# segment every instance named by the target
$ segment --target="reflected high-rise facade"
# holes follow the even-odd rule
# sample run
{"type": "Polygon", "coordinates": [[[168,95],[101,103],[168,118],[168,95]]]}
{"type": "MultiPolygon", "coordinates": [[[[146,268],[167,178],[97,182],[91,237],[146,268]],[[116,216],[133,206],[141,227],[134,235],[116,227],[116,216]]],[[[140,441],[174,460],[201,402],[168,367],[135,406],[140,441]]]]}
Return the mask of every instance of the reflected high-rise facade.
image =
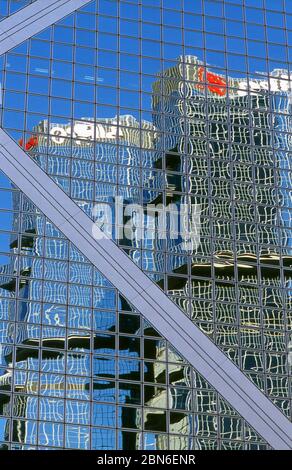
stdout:
{"type": "MultiPolygon", "coordinates": [[[[291,421],[291,290],[291,86],[288,61],[275,59],[266,64],[260,60],[263,43],[272,49],[281,40],[280,14],[292,28],[292,14],[266,0],[265,10],[261,2],[179,1],[128,1],[94,0],[6,54],[0,65],[0,75],[3,86],[2,127],[39,166],[110,237],[256,385],[291,421]],[[186,207],[187,233],[182,233],[182,218],[174,229],[168,214],[162,228],[160,215],[163,207],[170,207],[180,215],[186,207]],[[246,29],[245,40],[249,47],[255,40],[254,53],[241,52],[242,28],[246,29]],[[260,38],[264,27],[260,19],[263,11],[271,24],[263,42],[260,38]],[[132,238],[121,233],[131,220],[132,238]],[[228,42],[228,54],[222,52],[222,37],[228,42]]],[[[4,173],[0,173],[0,449],[70,449],[123,450],[270,449],[269,445],[231,405],[178,352],[84,256],[4,173]]],[[[33,2],[8,0],[1,14],[3,18],[33,2]]]]}
{"type": "MultiPolygon", "coordinates": [[[[7,298],[14,299],[16,291],[21,300],[17,305],[2,299],[2,308],[10,321],[2,323],[3,342],[2,357],[3,365],[11,365],[15,353],[15,371],[12,375],[9,370],[2,371],[1,382],[3,390],[13,388],[17,393],[14,399],[8,395],[2,396],[4,414],[9,414],[7,410],[12,406],[14,418],[11,429],[6,428],[4,437],[9,440],[9,432],[17,448],[35,444],[36,435],[45,446],[91,448],[89,428],[80,429],[72,426],[66,432],[65,442],[63,421],[65,417],[74,423],[99,426],[103,424],[115,427],[116,420],[114,403],[118,385],[113,381],[118,361],[119,375],[118,399],[121,404],[139,405],[141,400],[141,362],[134,359],[140,356],[140,338],[120,336],[118,348],[122,357],[116,362],[116,329],[135,335],[141,335],[140,319],[133,315],[126,315],[133,310],[125,299],[115,293],[106,279],[93,269],[77,250],[71,247],[70,259],[66,261],[68,246],[59,232],[40,214],[35,206],[16,192],[12,193],[13,225],[17,232],[21,223],[21,236],[12,233],[8,247],[16,256],[11,258],[11,263],[2,267],[0,288],[7,298]],[[69,295],[72,306],[68,308],[66,304],[68,275],[71,285],[69,295]],[[44,277],[48,283],[43,292],[40,279],[44,277]],[[90,400],[92,396],[96,403],[92,414],[90,400]],[[48,238],[44,249],[42,236],[45,232],[48,238]],[[15,339],[17,346],[14,353],[12,344],[15,339]],[[117,319],[116,309],[123,311],[117,319]],[[38,426],[36,420],[42,421],[38,426]]],[[[49,130],[47,122],[41,122],[34,131],[34,135],[20,145],[26,148],[33,142],[29,151],[44,169],[63,185],[64,190],[69,190],[64,179],[71,164],[74,177],[70,182],[70,193],[86,211],[92,211],[94,202],[98,208],[97,219],[101,219],[100,227],[114,237],[115,211],[109,220],[102,212],[101,202],[114,208],[117,191],[115,184],[118,177],[121,185],[118,193],[125,205],[139,203],[139,197],[133,186],[138,183],[140,157],[148,169],[150,181],[153,156],[153,127],[150,123],[144,122],[144,142],[140,142],[139,124],[132,116],[122,116],[119,121],[125,125],[118,131],[124,146],[117,147],[116,119],[109,119],[98,123],[97,127],[87,120],[75,123],[74,131],[83,137],[71,147],[67,140],[68,125],[52,124],[49,130]],[[49,133],[50,156],[44,155],[42,151],[47,142],[49,133]],[[84,131],[88,136],[93,128],[97,132],[92,139],[84,138],[84,131]],[[119,169],[118,164],[132,166],[130,173],[124,165],[119,169]]],[[[141,425],[142,413],[134,407],[121,407],[118,412],[118,423],[121,428],[135,428],[141,425]]],[[[118,437],[120,448],[134,448],[141,444],[136,434],[124,432],[118,437]]],[[[92,446],[98,448],[115,448],[115,438],[102,440],[107,429],[97,431],[92,446]]],[[[145,374],[150,382],[154,380],[153,364],[145,364],[145,374]]],[[[148,345],[150,357],[156,358],[155,346],[149,338],[148,345]]],[[[159,417],[153,415],[153,427],[159,417]]],[[[149,386],[150,397],[154,388],[149,386]]]]}
{"type": "MultiPolygon", "coordinates": [[[[290,418],[289,385],[290,366],[286,351],[289,335],[284,322],[291,326],[291,234],[290,215],[291,205],[289,191],[291,183],[290,161],[291,147],[291,107],[289,78],[287,70],[274,70],[268,79],[247,80],[231,78],[215,72],[195,57],[189,56],[181,59],[177,65],[167,70],[154,85],[153,107],[155,114],[154,124],[158,130],[164,126],[168,129],[164,159],[166,191],[171,189],[170,199],[182,201],[187,198],[201,209],[199,227],[200,241],[188,256],[179,256],[178,246],[169,248],[171,264],[168,268],[168,289],[182,309],[187,309],[192,319],[273,401],[290,418]]],[[[165,139],[157,144],[165,147],[165,139]]]]}

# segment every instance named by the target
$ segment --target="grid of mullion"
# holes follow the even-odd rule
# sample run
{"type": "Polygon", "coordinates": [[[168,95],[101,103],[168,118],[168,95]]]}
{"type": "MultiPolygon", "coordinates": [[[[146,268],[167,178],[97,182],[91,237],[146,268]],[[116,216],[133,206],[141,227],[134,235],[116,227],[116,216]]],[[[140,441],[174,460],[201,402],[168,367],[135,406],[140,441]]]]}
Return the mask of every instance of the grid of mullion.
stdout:
{"type": "MultiPolygon", "coordinates": [[[[50,423],[52,423],[51,426],[53,426],[54,416],[53,407],[57,405],[59,403],[63,402],[61,399],[57,400],[52,398],[51,401],[51,405],[52,411],[47,410],[47,419],[48,423],[46,424],[41,420],[39,424],[39,430],[40,436],[38,441],[40,445],[41,444],[44,445],[44,443],[41,436],[44,431],[49,429],[50,423]]],[[[58,439],[56,437],[55,445],[60,446],[62,446],[63,438],[62,438],[65,428],[60,426],[62,424],[58,424],[56,429],[58,429],[59,430],[58,439]]],[[[26,395],[22,392],[22,394],[20,391],[16,392],[15,396],[20,398],[15,398],[19,401],[20,399],[22,400],[26,400],[29,404],[29,400],[32,401],[34,397],[30,397],[28,391],[26,395]]],[[[69,389],[67,387],[67,392],[65,388],[65,392],[68,394],[67,401],[67,406],[69,410],[70,410],[74,403],[75,402],[71,402],[72,398],[69,393],[69,389]]],[[[37,348],[31,348],[31,350],[36,351],[40,351],[40,353],[44,352],[48,354],[50,350],[47,345],[45,348],[41,348],[40,350],[37,348]]],[[[36,416],[43,416],[41,413],[41,407],[45,406],[44,405],[44,400],[40,398],[38,398],[39,402],[39,412],[36,416]]],[[[80,406],[80,410],[82,410],[87,402],[82,402],[82,401],[79,397],[80,406]]],[[[162,430],[161,432],[160,430],[161,438],[162,439],[167,439],[167,434],[163,434],[162,430]]],[[[147,413],[151,413],[150,412],[151,403],[147,402],[147,413]]],[[[49,327],[41,322],[39,325],[44,329],[48,328],[49,327]]],[[[59,371],[55,371],[55,376],[59,376],[61,378],[62,376],[59,371]]],[[[70,375],[68,369],[66,374],[67,378],[70,378],[70,375]]],[[[124,333],[120,331],[119,338],[123,337],[124,333]]],[[[21,230],[25,232],[26,225],[25,224],[21,230]]],[[[29,320],[27,323],[23,323],[25,324],[29,327],[30,323],[29,320]]],[[[150,337],[146,337],[150,342],[151,340],[151,335],[150,337]]],[[[52,444],[47,443],[48,446],[52,448],[52,444]]],[[[27,202],[25,202],[25,207],[27,211],[27,202]]],[[[37,388],[41,390],[40,383],[37,388]]],[[[34,322],[33,321],[33,325],[35,326],[38,324],[34,322]]],[[[22,346],[22,350],[26,350],[26,348],[22,346]]],[[[66,427],[67,425],[67,421],[64,421],[65,425],[66,427]]],[[[104,434],[107,428],[104,428],[103,430],[104,434]]],[[[178,437],[178,436],[175,438],[175,435],[173,439],[180,439],[178,437]]],[[[11,441],[15,441],[15,437],[13,437],[11,441]]],[[[69,322],[68,321],[68,317],[67,315],[67,319],[65,323],[69,322]]],[[[32,368],[31,372],[34,373],[32,372],[36,369],[32,368]]],[[[31,443],[31,448],[33,448],[33,443],[31,443]]],[[[147,381],[146,379],[145,385],[147,386],[147,381]]],[[[150,386],[153,387],[153,386],[150,381],[150,386]]],[[[125,430],[126,433],[131,431],[131,430],[127,431],[125,430]]],[[[83,266],[79,262],[80,267],[83,266]]],[[[174,356],[173,355],[172,358],[172,362],[174,358],[174,356]]],[[[152,363],[151,359],[150,358],[150,363],[152,363]]],[[[64,349],[68,349],[68,346],[64,349]]],[[[66,365],[65,367],[65,373],[66,371],[66,365]]],[[[135,429],[132,429],[133,433],[135,429]]],[[[199,445],[202,445],[202,441],[201,439],[201,444],[199,445]]],[[[17,444],[13,444],[14,447],[17,444]]],[[[67,337],[67,342],[68,340],[68,335],[67,337]]],[[[165,393],[166,391],[168,389],[165,389],[165,393]]],[[[56,393],[55,391],[56,395],[57,397],[57,391],[56,393]]],[[[70,353],[68,352],[68,354],[72,354],[70,353]]],[[[129,384],[132,382],[128,382],[129,384]]],[[[79,371],[81,372],[80,368],[79,371]]],[[[139,384],[140,382],[136,383],[139,384]]],[[[17,409],[16,412],[18,413],[17,409]]],[[[49,406],[49,404],[46,405],[49,406]]],[[[20,416],[17,417],[20,418],[20,416]]],[[[93,432],[95,432],[94,429],[93,432]]],[[[45,296],[40,296],[43,297],[45,296]]],[[[57,319],[56,320],[58,323],[57,319]]],[[[17,360],[16,363],[17,365],[17,360]]],[[[154,366],[154,361],[153,364],[154,366]]],[[[29,368],[28,371],[29,373],[29,368]]],[[[101,404],[102,406],[102,401],[101,404]]]]}
{"type": "MultiPolygon", "coordinates": [[[[120,240],[119,245],[263,391],[290,419],[291,373],[287,364],[291,311],[289,248],[287,241],[291,236],[291,225],[283,223],[283,216],[292,218],[289,203],[291,171],[281,160],[287,161],[290,150],[289,137],[291,132],[285,92],[279,102],[272,89],[273,69],[288,69],[287,76],[281,82],[283,87],[289,76],[289,39],[292,33],[292,11],[287,2],[271,2],[202,0],[195,5],[191,0],[154,2],[150,0],[141,2],[97,0],[5,55],[4,63],[2,125],[16,139],[25,143],[34,135],[38,136],[39,148],[31,150],[31,156],[90,216],[95,203],[107,202],[113,208],[113,194],[126,195],[127,203],[145,204],[159,198],[166,204],[170,197],[179,202],[199,202],[202,207],[200,245],[191,253],[181,251],[181,246],[168,239],[148,243],[135,239],[131,242],[120,240]],[[81,145],[73,125],[82,118],[89,125],[98,122],[116,131],[115,139],[101,139],[94,129],[94,145],[81,145]],[[66,146],[51,145],[51,126],[67,128],[66,146]],[[227,83],[226,95],[222,100],[209,84],[211,73],[227,83]],[[280,312],[286,312],[285,322],[279,322],[280,312]],[[244,255],[251,255],[246,272],[244,255]],[[260,90],[251,88],[260,82],[260,90]],[[283,124],[273,128],[276,121],[283,124]],[[171,164],[176,157],[178,165],[171,164]]],[[[156,397],[140,405],[141,429],[129,428],[131,443],[135,434],[140,445],[172,445],[170,385],[168,380],[161,412],[165,409],[165,429],[160,429],[156,438],[150,436],[147,414],[156,397]]],[[[58,283],[67,292],[57,306],[70,305],[70,290],[83,292],[86,307],[85,291],[93,301],[96,288],[93,283],[79,285],[68,277],[73,260],[68,258],[67,280],[58,283]]],[[[228,448],[227,425],[218,410],[213,442],[197,438],[197,446],[228,448]]],[[[118,446],[122,445],[119,422],[120,412],[116,386],[115,431],[108,437],[118,446]]],[[[76,432],[68,423],[65,414],[61,424],[62,444],[67,447],[68,434],[76,432]]],[[[94,368],[94,322],[89,328],[90,344],[90,368],[94,368]]],[[[70,357],[69,312],[67,308],[65,351],[70,357]]],[[[50,282],[42,275],[40,301],[44,300],[50,282]]],[[[59,244],[53,236],[45,236],[45,247],[59,244]]],[[[118,330],[112,335],[116,342],[115,350],[125,334],[118,330]]],[[[42,320],[38,325],[41,333],[48,327],[42,320]]],[[[89,445],[99,442],[92,431],[89,445]]],[[[145,360],[142,338],[140,360],[145,360]]],[[[91,394],[91,417],[95,413],[91,394]]],[[[44,253],[42,257],[44,266],[49,255],[44,253]]],[[[25,278],[15,276],[17,285],[25,278]]],[[[116,310],[120,301],[116,292],[116,310]]],[[[189,432],[195,438],[195,426],[189,432]]],[[[57,265],[58,258],[48,258],[57,265]]],[[[35,277],[28,276],[32,286],[35,277]]]]}

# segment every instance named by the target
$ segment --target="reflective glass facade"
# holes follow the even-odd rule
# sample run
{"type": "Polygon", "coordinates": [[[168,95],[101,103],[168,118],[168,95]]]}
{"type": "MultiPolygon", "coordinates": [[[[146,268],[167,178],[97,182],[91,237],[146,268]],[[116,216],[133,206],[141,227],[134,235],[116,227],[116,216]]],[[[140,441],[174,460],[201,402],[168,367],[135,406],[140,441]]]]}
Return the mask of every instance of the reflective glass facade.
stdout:
{"type": "MultiPolygon", "coordinates": [[[[291,126],[290,37],[292,29],[292,7],[288,1],[252,0],[145,0],[141,2],[94,0],[0,57],[0,75],[2,87],[1,126],[40,167],[140,267],[268,398],[291,421],[292,322],[291,287],[291,126]],[[187,234],[179,224],[174,230],[169,217],[161,227],[160,208],[169,205],[180,214],[182,205],[186,208],[187,234]],[[131,220],[131,237],[116,235],[131,220]],[[119,197],[125,210],[121,217],[115,201],[119,197]]],[[[181,450],[208,449],[270,449],[269,445],[236,411],[131,304],[80,252],[3,172],[0,176],[0,361],[0,440],[2,449],[47,449],[51,448],[181,450]]],[[[4,1],[1,20],[33,2],[4,1]]]]}

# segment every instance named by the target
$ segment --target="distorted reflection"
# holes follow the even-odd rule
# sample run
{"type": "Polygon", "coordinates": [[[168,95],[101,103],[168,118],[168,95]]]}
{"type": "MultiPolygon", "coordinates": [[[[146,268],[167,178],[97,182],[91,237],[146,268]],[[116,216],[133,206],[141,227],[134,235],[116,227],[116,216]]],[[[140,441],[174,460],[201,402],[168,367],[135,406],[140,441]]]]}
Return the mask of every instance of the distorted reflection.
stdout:
{"type": "MultiPolygon", "coordinates": [[[[180,9],[171,2],[142,1],[141,6],[123,1],[95,0],[6,55],[3,71],[3,127],[35,161],[91,218],[95,210],[100,228],[112,238],[282,411],[291,419],[290,383],[292,370],[287,353],[291,338],[291,271],[292,266],[291,207],[291,105],[290,77],[283,53],[283,16],[292,30],[292,15],[266,8],[267,23],[265,35],[260,1],[244,6],[227,1],[223,13],[221,2],[204,2],[204,30],[202,5],[185,0],[180,9]],[[190,227],[185,229],[182,217],[175,227],[169,215],[161,219],[161,207],[171,204],[177,214],[185,204],[190,227]],[[269,71],[261,53],[265,46],[271,55],[269,71]],[[122,199],[122,216],[115,205],[117,196],[122,199]],[[96,25],[97,13],[99,50],[96,56],[96,25]],[[132,237],[120,229],[131,225],[132,237]],[[229,55],[223,52],[227,40],[229,55]]],[[[14,185],[1,173],[0,178],[0,447],[19,449],[38,448],[182,450],[193,449],[266,449],[268,445],[142,316],[14,185]]],[[[31,2],[7,0],[0,13],[0,20],[31,2]]]]}

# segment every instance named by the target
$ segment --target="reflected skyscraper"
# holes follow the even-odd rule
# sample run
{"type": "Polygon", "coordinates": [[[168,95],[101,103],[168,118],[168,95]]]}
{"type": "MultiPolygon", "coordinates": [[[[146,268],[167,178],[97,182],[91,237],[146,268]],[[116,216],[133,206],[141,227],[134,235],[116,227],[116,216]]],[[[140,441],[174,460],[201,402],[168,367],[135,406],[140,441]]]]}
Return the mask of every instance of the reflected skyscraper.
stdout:
{"type": "Polygon", "coordinates": [[[291,207],[289,192],[291,143],[289,137],[291,129],[291,106],[288,71],[275,69],[268,79],[246,80],[227,77],[212,70],[195,57],[189,56],[181,59],[175,67],[167,70],[153,86],[154,124],[158,131],[165,126],[170,132],[157,145],[167,149],[160,164],[165,166],[165,180],[166,192],[172,200],[189,200],[200,207],[200,241],[189,256],[179,257],[179,246],[169,247],[171,264],[168,268],[168,290],[184,310],[188,309],[192,318],[259,387],[289,416],[289,382],[286,375],[290,373],[286,350],[287,335],[284,325],[284,316],[291,323],[291,231],[289,217],[291,207]],[[190,305],[186,300],[190,294],[190,305]]]}
{"type": "MultiPolygon", "coordinates": [[[[11,264],[2,267],[1,288],[13,299],[17,290],[17,261],[21,262],[19,269],[19,294],[21,298],[16,309],[15,303],[8,305],[10,322],[5,324],[7,337],[3,341],[9,343],[16,337],[14,388],[18,393],[13,402],[9,402],[9,396],[2,397],[12,407],[15,418],[12,427],[12,439],[20,444],[35,444],[30,441],[37,425],[27,428],[25,420],[43,420],[38,432],[45,445],[63,447],[63,423],[65,413],[80,424],[89,425],[92,421],[97,427],[103,423],[115,426],[115,407],[108,405],[99,405],[91,417],[90,398],[92,392],[97,401],[115,401],[116,383],[106,379],[115,378],[116,354],[115,334],[117,322],[115,292],[95,287],[92,301],[90,297],[91,285],[110,285],[96,271],[93,275],[92,269],[77,251],[73,249],[68,263],[56,260],[66,259],[68,247],[61,235],[38,211],[34,205],[24,198],[20,203],[19,194],[14,192],[12,204],[14,214],[13,225],[18,228],[20,219],[22,236],[12,235],[10,245],[11,252],[22,256],[11,259],[11,264]],[[67,288],[63,283],[69,278],[72,285],[70,294],[72,307],[66,308],[67,288]],[[36,280],[44,277],[50,281],[42,294],[42,284],[36,280]],[[44,252],[42,236],[45,232],[48,236],[44,252]],[[70,374],[78,375],[65,380],[64,373],[65,369],[70,374]],[[91,366],[95,377],[91,386],[91,366]],[[40,378],[33,371],[44,371],[40,378]],[[45,256],[44,265],[38,257],[45,256]],[[75,401],[64,401],[65,396],[75,401]],[[90,354],[94,353],[92,366],[90,354]],[[42,299],[45,304],[36,303],[42,299]],[[92,334],[96,329],[100,334],[92,334]],[[45,396],[39,400],[38,394],[45,396]],[[46,421],[57,422],[50,425],[46,421]],[[96,310],[92,311],[92,302],[96,310]]],[[[114,209],[117,179],[121,184],[119,193],[125,204],[140,203],[139,194],[135,187],[138,183],[140,159],[149,170],[150,180],[153,157],[153,127],[150,123],[144,122],[144,142],[140,142],[139,125],[132,116],[124,116],[119,120],[124,126],[118,130],[116,119],[99,122],[96,127],[89,119],[75,123],[73,132],[80,132],[80,140],[75,142],[73,148],[67,137],[68,125],[52,124],[49,130],[47,122],[40,123],[26,142],[19,141],[43,167],[69,191],[68,181],[64,178],[71,164],[74,177],[70,182],[71,194],[85,210],[91,211],[94,203],[105,203],[114,209]],[[123,146],[117,147],[117,131],[123,140],[123,146]],[[49,156],[42,153],[48,142],[49,135],[49,156]],[[132,167],[131,171],[126,171],[126,166],[118,167],[125,164],[132,167]],[[90,132],[100,132],[89,139],[90,132]]],[[[119,384],[119,402],[132,405],[140,404],[140,384],[131,384],[132,380],[140,381],[140,364],[133,359],[141,354],[138,339],[120,336],[119,341],[119,350],[124,359],[119,360],[119,380],[131,381],[119,384]]],[[[129,408],[120,407],[118,419],[121,427],[130,428],[140,426],[142,417],[135,407],[129,408]]],[[[119,327],[134,334],[140,334],[140,322],[125,313],[120,315],[119,327]]],[[[108,221],[105,214],[99,214],[102,229],[114,237],[115,212],[108,221]]],[[[136,437],[134,433],[121,437],[121,447],[136,447],[136,437]]],[[[90,448],[89,436],[84,435],[69,438],[84,448],[90,448]]],[[[3,350],[3,359],[8,366],[12,362],[13,346],[6,346],[3,350]]],[[[12,374],[7,372],[1,377],[3,388],[12,386],[12,374]]],[[[118,310],[131,311],[130,305],[121,297],[117,300],[118,310]]],[[[145,369],[150,381],[154,379],[150,363],[145,369]]]]}

